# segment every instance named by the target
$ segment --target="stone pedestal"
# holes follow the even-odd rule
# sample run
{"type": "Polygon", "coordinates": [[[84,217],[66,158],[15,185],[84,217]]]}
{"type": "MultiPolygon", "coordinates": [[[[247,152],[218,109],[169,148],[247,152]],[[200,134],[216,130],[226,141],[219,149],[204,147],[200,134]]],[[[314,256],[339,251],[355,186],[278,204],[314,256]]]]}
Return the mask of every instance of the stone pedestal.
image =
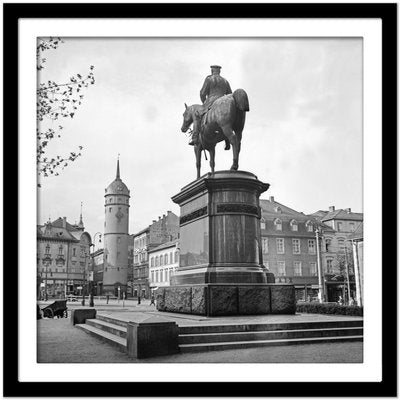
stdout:
{"type": "Polygon", "coordinates": [[[263,265],[260,226],[261,211],[259,204],[259,196],[268,189],[270,185],[259,181],[254,174],[243,171],[219,171],[205,175],[185,187],[171,199],[180,206],[180,264],[178,270],[171,278],[171,287],[158,289],[158,310],[209,315],[265,314],[274,312],[271,306],[272,291],[270,282],[274,282],[274,278],[263,265]]]}
{"type": "Polygon", "coordinates": [[[181,211],[180,222],[180,264],[178,272],[171,279],[171,285],[219,283],[266,283],[265,269],[262,264],[259,220],[260,216],[259,195],[268,189],[269,185],[259,181],[255,175],[245,172],[220,171],[213,174],[209,173],[183,188],[180,193],[171,199],[180,206],[181,211]]]}

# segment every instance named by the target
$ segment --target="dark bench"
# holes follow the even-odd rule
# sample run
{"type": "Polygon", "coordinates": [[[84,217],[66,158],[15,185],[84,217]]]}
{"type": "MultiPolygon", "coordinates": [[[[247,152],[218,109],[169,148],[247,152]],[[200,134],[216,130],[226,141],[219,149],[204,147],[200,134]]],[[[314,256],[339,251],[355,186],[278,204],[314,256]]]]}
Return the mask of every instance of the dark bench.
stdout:
{"type": "Polygon", "coordinates": [[[68,317],[67,308],[67,300],[56,300],[56,301],[42,309],[43,313],[43,317],[52,318],[56,316],[59,318],[65,317],[66,318],[68,317]]]}

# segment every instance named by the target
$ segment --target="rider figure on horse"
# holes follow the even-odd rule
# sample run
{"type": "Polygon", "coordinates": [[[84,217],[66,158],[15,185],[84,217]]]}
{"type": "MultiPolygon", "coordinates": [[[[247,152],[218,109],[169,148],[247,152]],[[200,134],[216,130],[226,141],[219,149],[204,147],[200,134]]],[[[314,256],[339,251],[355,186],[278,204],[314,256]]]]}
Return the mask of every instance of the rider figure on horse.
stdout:
{"type": "MultiPolygon", "coordinates": [[[[203,109],[200,113],[201,117],[210,109],[215,100],[227,94],[231,94],[232,92],[229,82],[224,78],[220,74],[221,66],[215,65],[210,66],[212,75],[207,76],[205,80],[202,88],[200,92],[200,97],[203,104],[203,109]]],[[[197,129],[193,131],[192,138],[188,145],[198,145],[199,130],[197,129]]]]}

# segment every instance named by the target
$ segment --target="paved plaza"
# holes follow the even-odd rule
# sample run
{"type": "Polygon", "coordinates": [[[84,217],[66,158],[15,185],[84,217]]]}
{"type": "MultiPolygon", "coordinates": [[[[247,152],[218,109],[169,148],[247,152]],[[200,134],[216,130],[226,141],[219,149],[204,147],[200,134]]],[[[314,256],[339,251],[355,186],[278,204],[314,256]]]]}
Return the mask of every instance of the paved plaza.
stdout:
{"type": "MultiPolygon", "coordinates": [[[[137,360],[131,358],[111,345],[91,336],[71,325],[70,318],[52,319],[42,319],[37,321],[38,343],[38,363],[191,363],[363,363],[363,342],[328,343],[286,346],[267,347],[233,350],[215,351],[200,353],[187,353],[168,356],[137,360]]],[[[139,306],[136,300],[121,301],[111,300],[107,305],[105,300],[95,299],[95,307],[98,313],[111,315],[120,319],[140,321],[151,316],[158,315],[169,320],[174,320],[179,326],[200,324],[259,323],[264,322],[277,323],[284,322],[288,320],[298,322],[329,320],[344,320],[351,317],[308,314],[297,314],[293,316],[276,315],[229,317],[217,317],[209,318],[201,316],[179,314],[163,313],[156,311],[154,306],[150,306],[149,301],[144,299],[139,306]]],[[[68,302],[68,309],[83,308],[79,302],[72,303],[68,302]]],[[[52,302],[39,302],[40,309],[52,302]]]]}

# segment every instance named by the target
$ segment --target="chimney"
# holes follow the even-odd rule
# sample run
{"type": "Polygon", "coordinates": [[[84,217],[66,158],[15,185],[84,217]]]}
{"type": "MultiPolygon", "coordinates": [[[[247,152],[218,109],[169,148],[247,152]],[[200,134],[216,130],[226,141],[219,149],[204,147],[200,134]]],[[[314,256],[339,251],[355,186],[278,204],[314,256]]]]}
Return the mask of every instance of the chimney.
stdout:
{"type": "Polygon", "coordinates": [[[62,225],[64,229],[65,227],[66,229],[67,224],[66,226],[66,217],[63,217],[62,225]]]}
{"type": "Polygon", "coordinates": [[[163,220],[166,216],[165,213],[164,215],[163,213],[163,220]]]}
{"type": "Polygon", "coordinates": [[[162,219],[160,218],[162,217],[158,216],[158,220],[162,219]]]}
{"type": "Polygon", "coordinates": [[[347,208],[344,210],[348,213],[351,213],[351,208],[347,208]]]}
{"type": "Polygon", "coordinates": [[[167,212],[168,215],[172,213],[171,212],[169,209],[167,212]]]}
{"type": "Polygon", "coordinates": [[[156,220],[152,220],[153,225],[155,222],[156,224],[156,220]]]}
{"type": "Polygon", "coordinates": [[[335,206],[330,206],[329,208],[329,212],[331,212],[335,211],[335,206]]]}
{"type": "Polygon", "coordinates": [[[270,202],[274,202],[274,196],[270,196],[269,199],[270,202]]]}

